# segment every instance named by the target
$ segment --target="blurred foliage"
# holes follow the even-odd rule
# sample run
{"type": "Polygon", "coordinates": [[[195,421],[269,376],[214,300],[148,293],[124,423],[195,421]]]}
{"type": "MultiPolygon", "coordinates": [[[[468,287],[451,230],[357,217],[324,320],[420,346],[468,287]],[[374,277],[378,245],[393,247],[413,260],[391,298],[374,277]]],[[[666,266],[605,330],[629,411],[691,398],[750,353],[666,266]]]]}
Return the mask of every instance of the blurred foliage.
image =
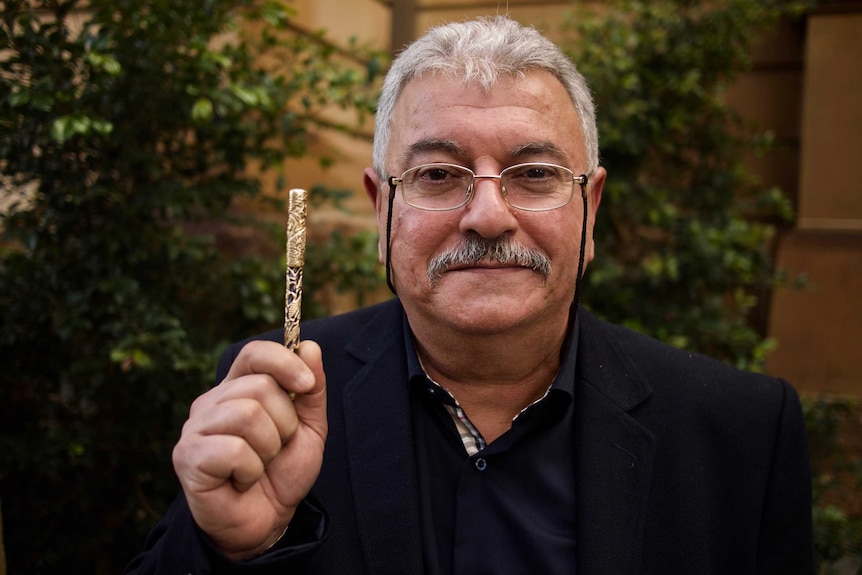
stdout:
{"type": "Polygon", "coordinates": [[[748,0],[661,0],[645,2],[619,0],[602,3],[600,12],[586,7],[573,12],[565,28],[570,41],[566,48],[589,81],[596,95],[602,162],[609,171],[595,232],[599,254],[588,272],[585,303],[599,315],[680,347],[700,351],[742,368],[759,370],[772,343],[757,331],[751,316],[776,280],[770,251],[775,225],[793,221],[792,205],[779,189],[763,187],[745,164],[746,154],[763,152],[773,137],[744,123],[725,99],[727,87],[750,65],[750,40],[782,18],[798,15],[808,6],[801,2],[752,2],[748,0]]]}
{"type": "MultiPolygon", "coordinates": [[[[349,232],[335,228],[324,241],[314,241],[310,238],[307,246],[304,281],[309,287],[309,293],[318,295],[313,299],[303,298],[304,317],[319,317],[328,315],[332,310],[331,299],[338,295],[350,294],[355,297],[355,305],[359,307],[372,303],[370,296],[378,297],[385,280],[384,272],[378,261],[378,235],[376,230],[364,230],[349,232]]],[[[350,190],[336,190],[317,185],[310,192],[310,210],[320,208],[324,202],[345,212],[342,201],[353,195],[350,190]]]]}
{"type": "Polygon", "coordinates": [[[804,398],[803,405],[809,436],[814,473],[813,484],[815,543],[820,575],[847,573],[846,569],[838,570],[835,564],[842,560],[856,561],[857,573],[862,574],[862,504],[859,497],[862,486],[862,405],[858,399],[843,397],[804,398]]]}
{"type": "MultiPolygon", "coordinates": [[[[794,219],[792,204],[779,189],[763,186],[745,165],[746,156],[766,153],[775,142],[772,133],[746,123],[726,101],[727,88],[750,66],[750,44],[781,19],[796,19],[814,5],[804,1],[696,0],[604,1],[598,11],[579,7],[564,25],[570,42],[566,48],[590,82],[596,97],[603,166],[609,171],[595,233],[599,252],[586,277],[585,303],[599,315],[683,348],[702,352],[744,369],[760,370],[773,343],[759,330],[753,315],[775,285],[804,282],[804,278],[789,279],[773,267],[772,248],[774,232],[794,219]]],[[[837,442],[844,432],[859,438],[862,430],[842,432],[861,413],[857,403],[848,399],[805,399],[805,408],[814,465],[815,551],[822,574],[830,573],[839,559],[862,559],[862,523],[857,510],[862,463],[837,442]]]]}
{"type": "MultiPolygon", "coordinates": [[[[376,98],[378,73],[385,65],[380,56],[354,44],[347,59],[319,34],[298,35],[289,24],[292,14],[282,3],[260,0],[204,0],[193,2],[152,2],[141,0],[35,1],[5,0],[0,21],[0,198],[6,204],[0,216],[0,357],[3,399],[0,403],[0,496],[9,572],[18,573],[116,573],[140,547],[145,534],[178,491],[168,456],[193,398],[210,385],[218,352],[225,343],[281,323],[284,250],[256,251],[260,225],[232,210],[238,198],[259,210],[280,211],[280,203],[262,195],[256,172],[281,168],[285,156],[306,156],[314,130],[346,129],[370,117],[376,98]],[[340,106],[345,126],[325,119],[324,110],[340,106]],[[234,255],[222,249],[226,229],[239,247],[234,255]]],[[[357,283],[337,263],[369,260],[366,237],[339,234],[309,248],[338,256],[325,268],[309,273],[310,291],[334,278],[342,289],[374,287],[375,275],[365,270],[357,283]]],[[[324,312],[311,297],[307,313],[324,312]]],[[[335,195],[321,189],[322,202],[335,195]]]]}

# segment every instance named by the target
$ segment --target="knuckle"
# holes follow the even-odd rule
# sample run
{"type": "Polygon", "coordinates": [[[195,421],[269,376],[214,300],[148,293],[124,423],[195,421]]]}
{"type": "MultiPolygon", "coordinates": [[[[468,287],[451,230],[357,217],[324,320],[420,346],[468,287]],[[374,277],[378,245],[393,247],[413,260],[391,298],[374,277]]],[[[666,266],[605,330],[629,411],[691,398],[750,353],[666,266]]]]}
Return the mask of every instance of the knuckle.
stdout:
{"type": "Polygon", "coordinates": [[[203,409],[209,402],[206,394],[199,396],[193,400],[190,406],[189,413],[191,417],[203,409]]]}
{"type": "Polygon", "coordinates": [[[240,420],[245,422],[258,420],[262,418],[269,417],[263,405],[256,398],[249,398],[234,400],[231,408],[235,410],[240,420]]]}

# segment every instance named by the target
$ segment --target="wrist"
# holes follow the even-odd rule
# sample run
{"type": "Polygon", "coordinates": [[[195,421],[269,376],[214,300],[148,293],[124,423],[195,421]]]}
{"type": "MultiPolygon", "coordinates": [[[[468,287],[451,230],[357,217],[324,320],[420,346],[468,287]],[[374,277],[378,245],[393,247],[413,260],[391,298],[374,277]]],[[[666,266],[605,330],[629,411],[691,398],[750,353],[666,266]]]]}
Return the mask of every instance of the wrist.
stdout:
{"type": "Polygon", "coordinates": [[[259,545],[251,548],[247,548],[234,551],[221,550],[224,556],[233,561],[241,562],[252,560],[263,555],[269,551],[282,540],[287,533],[289,527],[289,523],[283,527],[279,526],[275,528],[267,539],[259,545]]]}
{"type": "Polygon", "coordinates": [[[263,549],[245,558],[244,560],[250,560],[264,554],[273,548],[278,543],[282,540],[287,533],[289,526],[289,522],[282,529],[278,528],[273,531],[273,535],[276,535],[274,539],[270,536],[270,541],[264,544],[263,549]]]}

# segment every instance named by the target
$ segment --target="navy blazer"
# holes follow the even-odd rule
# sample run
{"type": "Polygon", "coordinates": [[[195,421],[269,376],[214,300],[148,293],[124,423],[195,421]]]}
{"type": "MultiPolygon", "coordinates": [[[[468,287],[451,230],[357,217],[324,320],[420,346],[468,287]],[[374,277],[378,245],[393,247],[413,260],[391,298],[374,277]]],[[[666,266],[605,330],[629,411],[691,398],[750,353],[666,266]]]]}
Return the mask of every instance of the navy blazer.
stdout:
{"type": "MultiPolygon", "coordinates": [[[[576,372],[577,474],[578,575],[814,574],[811,517],[811,475],[804,423],[798,398],[792,387],[782,380],[735,370],[722,363],[672,347],[597,319],[581,308],[576,372]]],[[[302,337],[321,344],[327,380],[329,431],[322,470],[311,494],[327,512],[327,534],[321,542],[275,550],[245,564],[231,564],[212,551],[181,497],[150,535],[144,552],[129,565],[129,573],[273,572],[286,573],[403,575],[423,573],[418,487],[409,408],[402,307],[397,299],[369,308],[303,325],[302,337]]],[[[217,381],[221,381],[243,343],[230,348],[221,360],[217,381]]],[[[260,337],[280,341],[281,332],[271,332],[260,337]]]]}

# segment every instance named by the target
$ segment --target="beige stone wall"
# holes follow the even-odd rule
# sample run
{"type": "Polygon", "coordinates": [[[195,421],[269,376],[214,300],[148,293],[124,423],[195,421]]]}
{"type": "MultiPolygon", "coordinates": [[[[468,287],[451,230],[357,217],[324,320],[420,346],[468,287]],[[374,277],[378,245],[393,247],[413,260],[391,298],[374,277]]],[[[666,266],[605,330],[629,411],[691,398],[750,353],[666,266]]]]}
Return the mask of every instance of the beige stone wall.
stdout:
{"type": "MultiPolygon", "coordinates": [[[[374,226],[373,212],[362,188],[362,170],[371,162],[371,137],[373,133],[373,118],[368,118],[365,124],[357,127],[358,135],[349,135],[328,131],[318,133],[315,148],[329,152],[335,151],[338,160],[331,168],[323,170],[315,160],[303,159],[289,159],[285,165],[285,173],[288,187],[309,188],[320,183],[333,188],[354,190],[353,199],[347,203],[350,215],[337,212],[310,214],[318,222],[370,228],[374,226]]],[[[311,30],[325,29],[328,38],[340,46],[347,47],[352,37],[361,45],[384,51],[389,49],[390,10],[379,2],[372,0],[295,0],[290,4],[298,10],[297,21],[305,28],[311,30]]],[[[333,118],[340,119],[337,111],[332,110],[333,118]]]]}
{"type": "Polygon", "coordinates": [[[753,40],[752,53],[752,69],[740,75],[728,92],[729,103],[749,122],[758,127],[769,130],[775,137],[775,146],[765,157],[748,157],[747,164],[761,179],[765,186],[778,186],[792,199],[796,199],[799,183],[799,152],[801,133],[802,87],[804,80],[804,56],[805,28],[804,23],[783,22],[774,29],[766,31],[758,38],[753,40]]]}
{"type": "Polygon", "coordinates": [[[804,134],[799,205],[799,228],[821,230],[829,229],[862,231],[862,12],[855,14],[830,14],[809,18],[804,96],[803,130],[804,134]]]}
{"type": "Polygon", "coordinates": [[[779,289],[775,293],[772,301],[770,334],[778,343],[778,348],[768,359],[768,371],[787,377],[803,391],[862,395],[862,235],[862,73],[862,10],[854,12],[812,14],[807,23],[802,100],[797,229],[785,237],[779,246],[778,261],[790,274],[805,273],[810,281],[804,290],[779,289]]]}
{"type": "MultiPolygon", "coordinates": [[[[536,2],[532,5],[524,2],[516,3],[464,2],[465,8],[426,9],[419,12],[417,19],[417,33],[421,34],[430,27],[449,22],[458,21],[485,16],[492,16],[504,14],[522,23],[533,26],[552,38],[562,22],[564,12],[571,12],[573,5],[569,2],[561,2],[536,2]]],[[[427,6],[433,6],[435,2],[427,2],[427,6]]],[[[446,3],[451,6],[456,3],[446,3]]]]}
{"type": "Polygon", "coordinates": [[[771,319],[771,335],[778,341],[778,347],[768,359],[768,371],[786,377],[802,392],[862,394],[862,305],[859,298],[862,293],[862,240],[857,233],[799,230],[783,240],[778,260],[791,274],[805,273],[810,281],[803,290],[781,289],[774,294],[771,319]]]}

